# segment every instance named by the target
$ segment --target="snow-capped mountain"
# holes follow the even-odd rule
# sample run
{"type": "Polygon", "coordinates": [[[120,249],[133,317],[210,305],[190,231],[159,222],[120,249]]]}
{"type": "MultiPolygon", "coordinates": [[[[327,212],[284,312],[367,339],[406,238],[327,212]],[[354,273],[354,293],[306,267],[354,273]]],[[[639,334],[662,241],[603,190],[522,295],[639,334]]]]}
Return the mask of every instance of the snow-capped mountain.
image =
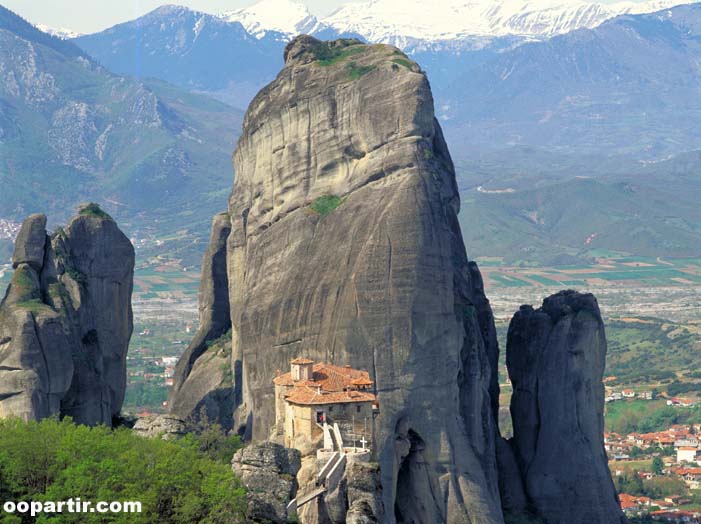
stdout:
{"type": "Polygon", "coordinates": [[[312,34],[322,29],[319,20],[312,14],[304,4],[295,1],[285,0],[261,0],[251,6],[223,13],[219,16],[228,22],[239,22],[251,34],[261,39],[270,31],[281,33],[287,37],[292,37],[298,34],[312,34]]]}
{"type": "MultiPolygon", "coordinates": [[[[541,39],[583,28],[593,28],[610,19],[623,14],[640,14],[654,12],[681,4],[692,3],[696,0],[649,0],[641,2],[624,1],[608,4],[576,0],[432,0],[429,7],[425,0],[370,0],[347,3],[326,17],[318,18],[299,0],[260,0],[251,6],[215,15],[220,21],[240,25],[252,38],[261,39],[274,35],[277,40],[285,40],[302,33],[318,35],[323,38],[332,38],[337,35],[357,35],[371,42],[388,43],[410,51],[431,49],[459,50],[480,48],[493,42],[496,38],[509,37],[518,41],[541,39]]],[[[139,20],[157,15],[161,17],[191,11],[180,6],[164,6],[139,20]]],[[[66,29],[59,29],[38,25],[41,30],[65,39],[81,36],[66,29]]],[[[198,12],[202,19],[215,17],[198,12]]]]}
{"type": "Polygon", "coordinates": [[[53,27],[43,24],[36,24],[35,27],[43,32],[59,38],[65,40],[76,38],[83,35],[82,34],[71,30],[66,28],[59,28],[53,27]]]}
{"type": "Polygon", "coordinates": [[[540,38],[566,33],[576,29],[596,27],[608,19],[624,14],[649,13],[677,5],[691,2],[687,0],[655,0],[639,3],[629,1],[610,4],[603,4],[583,1],[543,0],[437,0],[432,2],[429,9],[425,0],[370,0],[365,2],[346,4],[321,21],[340,33],[357,33],[370,41],[388,43],[404,47],[409,43],[418,41],[431,42],[443,42],[482,37],[494,37],[513,36],[540,38]]]}
{"type": "Polygon", "coordinates": [[[244,108],[259,89],[274,77],[280,66],[286,36],[270,30],[267,35],[252,36],[241,23],[226,21],[219,17],[179,6],[165,5],[135,20],[120,24],[95,34],[82,36],[73,41],[113,72],[139,78],[158,78],[189,89],[206,92],[227,103],[244,108]]]}

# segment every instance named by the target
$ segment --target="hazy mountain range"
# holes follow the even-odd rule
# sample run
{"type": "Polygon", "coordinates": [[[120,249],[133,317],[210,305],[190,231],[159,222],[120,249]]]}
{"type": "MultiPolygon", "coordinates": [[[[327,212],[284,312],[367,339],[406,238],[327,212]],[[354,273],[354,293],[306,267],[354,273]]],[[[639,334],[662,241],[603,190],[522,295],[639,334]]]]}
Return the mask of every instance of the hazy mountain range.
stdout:
{"type": "Polygon", "coordinates": [[[439,2],[421,18],[419,1],[402,2],[402,11],[431,29],[421,32],[419,23],[401,25],[402,16],[392,17],[394,1],[377,0],[368,4],[364,15],[352,12],[366,4],[348,4],[326,19],[318,20],[302,5],[285,0],[264,0],[252,7],[217,16],[166,5],[136,20],[73,41],[113,72],[143,78],[154,77],[210,95],[244,110],[252,96],[272,78],[281,63],[282,48],[290,35],[303,30],[324,38],[352,36],[390,42],[420,37],[427,43],[450,37],[451,45],[412,47],[414,57],[428,72],[437,101],[437,111],[448,133],[454,155],[461,157],[517,145],[547,147],[562,152],[625,155],[636,160],[652,160],[701,147],[700,130],[692,116],[699,108],[698,36],[699,3],[645,15],[626,15],[600,22],[618,12],[656,8],[671,2],[559,5],[540,2],[439,2]],[[458,50],[464,41],[487,35],[491,42],[472,51],[458,50]],[[545,38],[570,28],[595,26],[545,38]],[[540,23],[516,23],[531,16],[540,23]],[[464,27],[449,36],[447,27],[464,27]],[[360,28],[371,23],[373,30],[360,28]]]}
{"type": "Polygon", "coordinates": [[[701,216],[689,199],[700,186],[693,174],[701,167],[696,150],[701,150],[700,52],[701,3],[666,9],[676,1],[608,4],[506,1],[436,1],[430,10],[413,0],[400,4],[383,0],[347,5],[324,19],[315,18],[303,5],[285,0],[264,0],[252,7],[215,15],[167,5],[135,20],[70,40],[78,46],[25,28],[19,33],[3,14],[3,37],[30,42],[39,56],[69,56],[51,61],[2,52],[3,70],[34,63],[33,76],[15,72],[41,93],[53,84],[61,94],[54,100],[32,105],[25,96],[17,96],[5,73],[0,102],[1,147],[4,151],[1,177],[12,190],[0,199],[0,218],[19,219],[24,213],[94,195],[115,202],[113,208],[135,224],[144,216],[160,217],[161,223],[147,222],[158,232],[182,231],[188,243],[205,236],[204,218],[224,207],[231,176],[230,157],[239,130],[241,111],[192,93],[206,94],[241,110],[281,67],[283,47],[291,35],[304,31],[322,38],[349,36],[402,45],[428,72],[436,101],[436,108],[457,165],[465,204],[462,220],[487,220],[493,237],[477,238],[470,227],[462,227],[472,254],[500,254],[520,261],[531,241],[541,246],[542,260],[556,260],[561,253],[578,256],[593,247],[689,256],[701,253],[701,216]],[[131,118],[105,98],[117,87],[135,98],[127,108],[152,107],[152,121],[131,118]],[[587,228],[580,216],[597,193],[595,225],[587,228]],[[35,179],[56,172],[54,187],[49,188],[35,179]],[[610,221],[610,234],[590,236],[610,221]],[[15,182],[20,173],[32,184],[15,182]],[[666,175],[675,166],[674,181],[666,175]],[[651,14],[629,14],[660,9],[651,14]],[[493,193],[503,187],[514,191],[493,193]]]}
{"type": "Polygon", "coordinates": [[[209,194],[231,183],[230,155],[241,120],[241,112],[210,98],[197,95],[157,80],[144,82],[113,74],[97,63],[74,44],[39,31],[6,9],[0,8],[0,180],[0,217],[18,220],[32,212],[44,211],[57,221],[71,214],[76,203],[87,200],[105,201],[117,216],[130,224],[133,233],[155,227],[162,232],[182,230],[184,224],[208,223],[211,206],[222,206],[227,192],[209,194]],[[204,179],[215,182],[203,189],[204,179]]]}

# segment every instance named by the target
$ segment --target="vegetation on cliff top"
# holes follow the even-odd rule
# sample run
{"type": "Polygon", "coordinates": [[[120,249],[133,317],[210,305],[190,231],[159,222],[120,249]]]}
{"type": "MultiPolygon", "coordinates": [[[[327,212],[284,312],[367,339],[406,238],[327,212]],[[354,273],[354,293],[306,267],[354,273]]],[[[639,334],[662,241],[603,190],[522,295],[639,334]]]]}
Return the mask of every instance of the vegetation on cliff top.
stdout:
{"type": "MultiPolygon", "coordinates": [[[[78,426],[69,420],[46,419],[40,422],[24,422],[17,419],[0,420],[0,499],[7,500],[59,501],[79,497],[83,500],[100,501],[141,501],[143,513],[110,515],[109,522],[179,524],[201,523],[208,524],[244,522],[245,491],[229,466],[233,448],[218,428],[213,426],[198,436],[189,435],[177,441],[141,438],[125,428],[114,430],[101,426],[93,428],[78,426]]],[[[106,522],[104,515],[62,513],[60,519],[62,523],[91,523],[106,522]]],[[[17,524],[31,521],[7,514],[2,522],[17,524]]],[[[56,521],[55,515],[45,514],[32,521],[41,524],[56,521]]]]}
{"type": "Polygon", "coordinates": [[[81,216],[86,216],[95,217],[99,218],[112,220],[112,217],[101,209],[98,203],[91,202],[85,205],[80,208],[78,214],[81,216]]]}
{"type": "Polygon", "coordinates": [[[344,45],[337,45],[339,41],[333,42],[320,41],[318,45],[314,46],[312,52],[319,65],[326,67],[339,62],[349,57],[367,50],[367,46],[358,41],[350,39],[341,41],[344,45]]]}

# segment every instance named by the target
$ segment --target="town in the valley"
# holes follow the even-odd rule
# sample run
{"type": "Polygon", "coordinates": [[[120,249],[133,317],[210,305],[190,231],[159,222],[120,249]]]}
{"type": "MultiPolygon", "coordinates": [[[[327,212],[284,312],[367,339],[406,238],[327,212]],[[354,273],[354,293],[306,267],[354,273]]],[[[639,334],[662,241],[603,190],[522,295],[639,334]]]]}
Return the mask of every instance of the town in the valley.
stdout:
{"type": "MultiPolygon", "coordinates": [[[[701,490],[701,423],[690,422],[672,425],[660,431],[622,433],[607,431],[604,435],[605,449],[609,458],[609,467],[620,498],[621,507],[632,522],[701,523],[701,512],[699,508],[699,494],[701,490]]],[[[613,405],[626,402],[661,401],[669,408],[686,412],[698,409],[699,401],[693,398],[659,396],[653,391],[626,389],[617,391],[607,388],[606,405],[607,410],[613,405]]]]}

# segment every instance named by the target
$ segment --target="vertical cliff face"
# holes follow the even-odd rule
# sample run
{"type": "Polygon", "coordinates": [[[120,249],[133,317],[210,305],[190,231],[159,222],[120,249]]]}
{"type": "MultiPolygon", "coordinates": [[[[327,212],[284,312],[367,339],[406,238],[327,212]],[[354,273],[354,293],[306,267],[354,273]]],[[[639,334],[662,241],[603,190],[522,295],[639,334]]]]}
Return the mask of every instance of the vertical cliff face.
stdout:
{"type": "Polygon", "coordinates": [[[379,45],[367,46],[353,40],[321,42],[309,37],[298,37],[287,46],[283,71],[251,102],[234,158],[236,181],[229,205],[232,230],[228,238],[227,259],[237,424],[255,439],[267,439],[274,424],[273,376],[298,356],[369,370],[374,380],[381,411],[374,423],[373,443],[381,466],[384,503],[390,522],[502,523],[497,483],[495,451],[493,367],[497,352],[492,318],[476,265],[467,262],[457,218],[459,199],[453,166],[434,112],[429,82],[418,66],[393,47],[379,45]]]}
{"type": "Polygon", "coordinates": [[[46,231],[46,216],[33,214],[23,224],[17,239],[13,259],[15,272],[0,309],[0,414],[36,420],[53,415],[70,416],[78,423],[110,425],[121,409],[126,385],[126,354],[132,330],[131,296],[133,283],[134,255],[133,247],[111,218],[93,204],[82,207],[66,228],[49,237],[46,231]]]}
{"type": "Polygon", "coordinates": [[[544,300],[541,309],[523,305],[513,318],[509,327],[507,345],[507,365],[514,389],[511,404],[514,434],[512,443],[528,500],[534,510],[549,524],[619,524],[624,522],[608,467],[603,442],[603,419],[604,391],[602,380],[605,365],[606,341],[603,324],[596,299],[590,294],[563,291],[544,300]]]}
{"type": "Polygon", "coordinates": [[[174,383],[169,400],[170,412],[183,420],[196,421],[205,413],[209,421],[217,421],[226,429],[231,429],[233,424],[234,396],[232,380],[230,339],[227,335],[231,327],[228,287],[226,242],[231,230],[230,219],[228,213],[220,213],[213,218],[209,246],[203,258],[201,280],[198,297],[199,303],[199,327],[192,341],[179,360],[175,370],[174,383]]]}
{"type": "Polygon", "coordinates": [[[0,306],[0,417],[17,416],[27,420],[43,418],[60,411],[60,404],[70,386],[74,369],[73,360],[69,357],[73,340],[64,332],[61,315],[43,301],[44,289],[41,282],[45,267],[50,265],[51,242],[46,232],[46,217],[42,215],[31,215],[23,224],[17,238],[13,258],[14,275],[0,306]]]}

